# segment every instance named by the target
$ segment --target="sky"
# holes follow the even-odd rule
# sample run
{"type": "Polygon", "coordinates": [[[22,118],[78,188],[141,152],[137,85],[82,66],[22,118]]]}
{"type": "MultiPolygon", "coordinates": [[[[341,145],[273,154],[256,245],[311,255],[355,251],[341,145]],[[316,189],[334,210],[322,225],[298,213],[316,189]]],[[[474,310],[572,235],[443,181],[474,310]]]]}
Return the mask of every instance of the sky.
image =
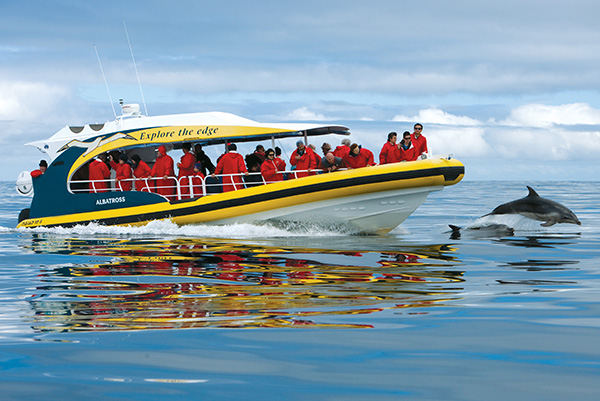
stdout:
{"type": "MultiPolygon", "coordinates": [[[[0,2],[0,181],[14,181],[21,170],[34,170],[44,154],[24,143],[49,137],[65,126],[113,121],[120,97],[127,103],[138,103],[152,115],[212,111],[229,112],[261,122],[309,122],[343,124],[351,128],[351,139],[378,154],[390,131],[411,131],[416,122],[422,123],[432,153],[449,154],[466,164],[466,180],[524,180],[597,181],[600,168],[600,13],[600,1],[565,0],[441,1],[356,0],[251,1],[73,1],[44,1],[0,2]]],[[[330,138],[334,146],[340,138],[330,138]]],[[[314,142],[320,148],[322,137],[314,142]]]]}

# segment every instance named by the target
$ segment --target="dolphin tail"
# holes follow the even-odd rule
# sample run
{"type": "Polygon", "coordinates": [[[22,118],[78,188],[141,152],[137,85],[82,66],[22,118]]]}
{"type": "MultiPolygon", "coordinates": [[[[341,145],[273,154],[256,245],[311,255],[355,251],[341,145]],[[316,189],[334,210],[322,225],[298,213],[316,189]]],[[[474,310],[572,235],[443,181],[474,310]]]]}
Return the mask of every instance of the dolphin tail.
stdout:
{"type": "Polygon", "coordinates": [[[454,225],[449,225],[449,226],[452,230],[453,233],[459,233],[461,229],[462,228],[454,225]]]}

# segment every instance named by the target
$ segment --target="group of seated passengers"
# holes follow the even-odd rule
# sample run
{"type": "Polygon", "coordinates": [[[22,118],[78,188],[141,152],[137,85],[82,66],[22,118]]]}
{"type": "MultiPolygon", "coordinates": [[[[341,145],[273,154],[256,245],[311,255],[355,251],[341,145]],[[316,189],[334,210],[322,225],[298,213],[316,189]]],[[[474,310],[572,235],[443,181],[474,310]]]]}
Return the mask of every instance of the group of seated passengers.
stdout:
{"type": "MultiPolygon", "coordinates": [[[[171,200],[176,198],[176,186],[173,180],[174,174],[174,161],[167,153],[166,146],[162,145],[156,149],[157,155],[155,162],[151,169],[137,154],[132,155],[130,161],[125,153],[109,154],[99,154],[88,166],[90,192],[105,192],[110,191],[108,181],[111,175],[110,168],[116,172],[115,181],[116,190],[123,191],[130,191],[134,181],[136,191],[154,192],[164,196],[171,200]],[[114,161],[118,158],[118,163],[114,161]]],[[[193,154],[191,150],[191,144],[184,142],[182,149],[184,154],[177,165],[179,170],[177,178],[180,179],[180,190],[183,198],[191,197],[189,176],[192,180],[193,197],[201,194],[201,181],[205,176],[206,172],[212,173],[215,167],[202,149],[202,145],[196,145],[193,154]]]]}
{"type": "MultiPolygon", "coordinates": [[[[204,152],[201,145],[195,145],[193,153],[189,142],[182,145],[183,155],[177,165],[181,197],[186,198],[202,195],[202,181],[208,174],[215,179],[217,175],[222,175],[220,182],[223,193],[257,185],[314,175],[323,172],[332,172],[342,169],[353,169],[375,165],[373,153],[346,138],[333,151],[330,144],[324,142],[321,147],[323,158],[318,154],[314,145],[305,146],[302,140],[296,141],[296,148],[290,158],[291,172],[286,173],[286,163],[281,157],[281,149],[277,147],[265,150],[262,145],[258,145],[254,152],[243,157],[237,151],[237,146],[233,143],[228,144],[226,153],[219,157],[215,166],[204,152]],[[190,192],[190,178],[193,193],[190,192]]],[[[117,154],[118,164],[112,155],[99,154],[89,166],[90,192],[105,192],[109,190],[107,181],[110,177],[109,165],[116,173],[115,183],[118,191],[130,191],[134,180],[136,191],[155,192],[170,199],[176,199],[176,186],[172,179],[175,175],[173,159],[168,155],[165,145],[157,147],[157,157],[152,169],[136,154],[132,155],[130,163],[125,153],[117,154]]],[[[385,164],[416,160],[428,151],[426,138],[422,135],[423,125],[417,122],[414,126],[414,132],[405,131],[401,142],[397,144],[397,132],[390,132],[379,156],[380,164],[385,164]]]]}

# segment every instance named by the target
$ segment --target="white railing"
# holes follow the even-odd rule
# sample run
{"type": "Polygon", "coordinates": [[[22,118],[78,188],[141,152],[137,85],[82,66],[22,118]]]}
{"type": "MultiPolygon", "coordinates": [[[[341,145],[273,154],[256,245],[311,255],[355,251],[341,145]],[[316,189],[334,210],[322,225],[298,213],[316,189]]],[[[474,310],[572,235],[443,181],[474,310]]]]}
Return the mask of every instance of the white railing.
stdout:
{"type": "MultiPolygon", "coordinates": [[[[194,176],[186,176],[179,178],[172,176],[167,177],[168,180],[173,181],[173,185],[161,186],[156,185],[158,180],[162,180],[162,177],[135,178],[119,180],[117,183],[114,179],[96,180],[72,180],[68,182],[71,193],[92,193],[115,192],[124,192],[122,183],[127,182],[131,183],[131,191],[137,191],[137,183],[143,182],[142,192],[147,192],[156,193],[169,200],[179,200],[211,195],[221,192],[223,185],[230,185],[236,190],[254,186],[270,184],[271,183],[280,182],[275,180],[267,181],[260,172],[252,172],[247,176],[258,176],[261,180],[245,182],[243,178],[246,174],[242,173],[217,175],[213,178],[210,174],[208,177],[194,176]],[[241,177],[241,183],[223,183],[223,177],[228,177],[232,182],[235,177],[241,177]],[[161,189],[173,191],[173,195],[163,195],[158,193],[161,189]],[[107,188],[98,188],[98,184],[107,188]],[[206,182],[211,179],[216,182],[206,182]],[[213,188],[218,188],[218,190],[213,190],[213,188]]],[[[323,173],[320,169],[316,170],[294,170],[278,171],[278,174],[282,174],[287,175],[287,179],[296,179],[300,173],[308,173],[312,175],[323,173]]]]}

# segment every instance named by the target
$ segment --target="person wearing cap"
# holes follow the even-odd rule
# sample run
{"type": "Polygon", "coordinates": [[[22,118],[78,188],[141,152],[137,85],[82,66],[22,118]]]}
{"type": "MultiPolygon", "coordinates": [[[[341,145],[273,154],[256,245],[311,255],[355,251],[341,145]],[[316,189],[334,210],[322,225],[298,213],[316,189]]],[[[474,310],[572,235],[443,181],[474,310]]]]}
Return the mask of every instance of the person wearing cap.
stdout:
{"type": "Polygon", "coordinates": [[[195,156],[191,152],[191,144],[185,142],[182,147],[184,155],[180,158],[180,162],[176,164],[179,170],[178,175],[182,197],[183,198],[189,198],[190,191],[189,184],[189,180],[187,177],[194,175],[194,165],[196,164],[196,160],[195,156]]]}
{"type": "Polygon", "coordinates": [[[93,193],[108,192],[108,188],[107,181],[110,177],[110,170],[106,163],[107,159],[106,154],[100,154],[90,163],[89,168],[90,192],[93,193]]]}
{"type": "Polygon", "coordinates": [[[125,153],[121,153],[118,158],[119,162],[118,164],[113,161],[111,156],[110,164],[112,168],[116,171],[115,183],[117,188],[122,191],[130,191],[132,187],[132,183],[131,179],[133,176],[133,174],[131,166],[128,162],[128,158],[125,153]]]}
{"type": "Polygon", "coordinates": [[[166,147],[162,145],[157,148],[157,159],[151,170],[151,177],[156,177],[155,181],[156,193],[166,197],[170,200],[174,199],[175,182],[173,178],[168,178],[174,176],[174,163],[172,158],[167,155],[166,147]]]}
{"type": "Polygon", "coordinates": [[[339,157],[343,159],[349,154],[350,150],[351,141],[347,138],[346,138],[341,141],[341,145],[337,146],[335,150],[331,153],[333,153],[335,157],[339,157]]]}
{"type": "Polygon", "coordinates": [[[383,146],[379,156],[380,162],[381,165],[386,164],[395,163],[400,161],[400,153],[398,147],[396,143],[397,139],[397,132],[390,132],[388,135],[388,140],[383,146]]]}
{"type": "Polygon", "coordinates": [[[243,173],[247,176],[249,174],[245,165],[243,156],[237,153],[237,146],[233,143],[228,144],[228,152],[222,155],[218,162],[212,177],[214,177],[218,174],[223,174],[222,179],[222,191],[227,192],[242,189],[244,188],[240,174],[243,173]]]}
{"type": "Polygon", "coordinates": [[[295,167],[296,172],[290,178],[299,178],[308,176],[314,174],[313,170],[317,168],[316,161],[314,154],[311,148],[305,146],[303,140],[298,140],[296,143],[297,147],[292,154],[290,158],[290,164],[295,167]]]}
{"type": "Polygon", "coordinates": [[[369,149],[363,148],[359,145],[354,142],[350,147],[350,151],[348,155],[343,159],[346,166],[352,169],[375,165],[373,153],[369,149]]]}
{"type": "Polygon", "coordinates": [[[415,149],[415,160],[424,153],[428,153],[427,140],[422,134],[423,129],[423,125],[417,122],[414,126],[414,131],[411,135],[411,141],[415,149]]]}
{"type": "Polygon", "coordinates": [[[44,174],[48,166],[46,161],[45,160],[41,160],[39,163],[39,169],[33,170],[30,174],[32,178],[35,178],[40,176],[44,174]]]}
{"type": "Polygon", "coordinates": [[[151,192],[150,188],[148,185],[146,178],[150,177],[151,172],[151,168],[141,159],[139,155],[135,154],[130,158],[133,162],[133,174],[136,179],[136,191],[140,191],[151,192]]]}
{"type": "Polygon", "coordinates": [[[194,173],[192,179],[193,197],[198,197],[203,196],[203,190],[202,183],[205,177],[201,170],[202,170],[202,163],[195,163],[193,169],[194,173]]]}

